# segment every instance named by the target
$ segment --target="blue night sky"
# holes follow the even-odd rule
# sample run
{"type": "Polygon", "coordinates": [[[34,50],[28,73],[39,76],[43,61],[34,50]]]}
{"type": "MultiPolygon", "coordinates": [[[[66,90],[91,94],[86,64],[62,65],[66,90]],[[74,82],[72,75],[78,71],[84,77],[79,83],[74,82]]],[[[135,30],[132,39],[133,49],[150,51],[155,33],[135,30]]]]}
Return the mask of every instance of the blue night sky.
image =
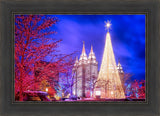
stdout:
{"type": "Polygon", "coordinates": [[[66,54],[71,53],[75,51],[80,51],[76,54],[79,59],[82,49],[83,41],[85,41],[85,46],[87,55],[89,55],[90,49],[91,49],[91,45],[93,45],[93,49],[96,56],[96,58],[98,62],[98,69],[100,69],[101,62],[105,43],[105,36],[107,31],[105,29],[105,25],[104,21],[108,21],[107,20],[111,21],[111,27],[110,32],[113,49],[115,55],[116,63],[117,63],[119,59],[125,73],[129,73],[133,74],[132,80],[133,79],[139,79],[137,80],[145,79],[145,15],[53,15],[56,16],[59,20],[59,22],[55,25],[53,29],[58,32],[53,37],[57,39],[61,39],[63,40],[59,45],[59,49],[61,53],[65,53],[66,54]]]}

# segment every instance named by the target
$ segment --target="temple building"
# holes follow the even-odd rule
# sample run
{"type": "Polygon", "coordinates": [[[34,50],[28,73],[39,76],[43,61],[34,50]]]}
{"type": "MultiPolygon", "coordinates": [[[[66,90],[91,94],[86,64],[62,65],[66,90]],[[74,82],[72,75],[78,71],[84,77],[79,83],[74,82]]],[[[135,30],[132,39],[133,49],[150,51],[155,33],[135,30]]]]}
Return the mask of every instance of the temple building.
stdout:
{"type": "Polygon", "coordinates": [[[73,72],[74,83],[73,86],[73,94],[79,97],[92,97],[94,89],[95,83],[97,79],[98,75],[98,61],[97,63],[95,55],[93,51],[93,47],[91,45],[91,51],[90,49],[89,57],[87,57],[85,50],[85,45],[83,41],[83,47],[82,52],[78,61],[78,58],[76,58],[76,61],[74,65],[73,72]]]}
{"type": "Polygon", "coordinates": [[[124,72],[122,67],[120,63],[120,59],[118,62],[117,69],[118,70],[121,81],[123,80],[124,76],[124,72]]]}
{"type": "Polygon", "coordinates": [[[120,60],[118,60],[118,63],[117,68],[120,78],[122,85],[123,89],[125,89],[125,85],[124,72],[120,62],[120,60]]]}

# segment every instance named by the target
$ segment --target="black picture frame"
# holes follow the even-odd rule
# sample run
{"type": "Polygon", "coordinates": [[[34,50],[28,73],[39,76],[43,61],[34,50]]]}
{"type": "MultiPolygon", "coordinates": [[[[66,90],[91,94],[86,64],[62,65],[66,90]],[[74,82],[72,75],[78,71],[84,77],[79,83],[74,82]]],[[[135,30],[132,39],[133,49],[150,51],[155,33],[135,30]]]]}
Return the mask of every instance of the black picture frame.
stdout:
{"type": "Polygon", "coordinates": [[[115,0],[111,1],[101,0],[83,1],[85,0],[61,0],[55,1],[48,0],[44,1],[40,0],[31,0],[27,1],[21,0],[22,1],[11,0],[1,0],[1,19],[0,23],[1,27],[1,47],[0,51],[1,55],[1,72],[0,89],[1,93],[0,100],[0,105],[1,109],[0,111],[1,115],[21,115],[25,116],[30,115],[40,116],[42,115],[71,116],[69,115],[79,116],[83,115],[84,116],[90,115],[97,116],[103,116],[109,115],[114,116],[121,115],[125,116],[126,115],[137,116],[142,115],[147,116],[159,116],[159,99],[160,95],[159,90],[159,86],[160,82],[159,77],[159,45],[159,22],[160,18],[159,11],[159,5],[160,5],[158,0],[152,1],[151,0],[141,1],[125,0],[127,1],[115,0]],[[41,103],[30,103],[26,104],[22,103],[19,104],[13,103],[13,90],[14,62],[14,50],[13,35],[14,37],[13,28],[13,12],[30,13],[50,13],[59,14],[61,13],[66,14],[70,13],[71,14],[81,13],[82,14],[102,14],[111,13],[116,14],[139,13],[143,13],[147,15],[146,26],[146,36],[147,40],[146,45],[146,59],[147,95],[147,103],[129,103],[125,104],[121,103],[107,103],[109,104],[103,103],[96,104],[92,103],[83,103],[79,104],[67,103],[55,104],[49,103],[45,104],[41,103]]]}

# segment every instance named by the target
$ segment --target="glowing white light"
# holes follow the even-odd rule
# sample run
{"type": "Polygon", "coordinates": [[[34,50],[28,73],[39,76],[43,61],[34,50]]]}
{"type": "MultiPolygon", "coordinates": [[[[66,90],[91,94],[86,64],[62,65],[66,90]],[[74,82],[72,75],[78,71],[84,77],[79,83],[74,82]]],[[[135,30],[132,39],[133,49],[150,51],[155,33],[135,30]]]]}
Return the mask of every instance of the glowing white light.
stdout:
{"type": "Polygon", "coordinates": [[[111,91],[111,94],[113,94],[113,91],[111,91]]]}
{"type": "Polygon", "coordinates": [[[48,92],[48,88],[46,88],[46,92],[48,92]]]}
{"type": "Polygon", "coordinates": [[[106,21],[108,22],[105,21],[105,25],[106,29],[109,30],[111,25],[110,21],[106,21]]]}
{"type": "Polygon", "coordinates": [[[111,27],[109,26],[112,24],[108,23],[106,25],[107,27],[111,27]]]}
{"type": "Polygon", "coordinates": [[[96,91],[96,95],[99,96],[101,95],[101,91],[96,91]]]}

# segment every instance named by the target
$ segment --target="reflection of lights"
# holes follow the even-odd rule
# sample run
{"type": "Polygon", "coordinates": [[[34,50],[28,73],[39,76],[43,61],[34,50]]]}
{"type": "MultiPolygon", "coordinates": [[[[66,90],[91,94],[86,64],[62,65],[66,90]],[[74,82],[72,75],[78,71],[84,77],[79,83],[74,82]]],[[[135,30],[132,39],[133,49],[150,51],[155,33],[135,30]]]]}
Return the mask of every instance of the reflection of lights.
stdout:
{"type": "Polygon", "coordinates": [[[48,88],[46,88],[46,92],[48,92],[48,88]]]}
{"type": "Polygon", "coordinates": [[[96,91],[96,95],[99,96],[101,95],[101,91],[96,91]]]}
{"type": "Polygon", "coordinates": [[[113,94],[113,91],[111,91],[111,94],[113,94]]]}

